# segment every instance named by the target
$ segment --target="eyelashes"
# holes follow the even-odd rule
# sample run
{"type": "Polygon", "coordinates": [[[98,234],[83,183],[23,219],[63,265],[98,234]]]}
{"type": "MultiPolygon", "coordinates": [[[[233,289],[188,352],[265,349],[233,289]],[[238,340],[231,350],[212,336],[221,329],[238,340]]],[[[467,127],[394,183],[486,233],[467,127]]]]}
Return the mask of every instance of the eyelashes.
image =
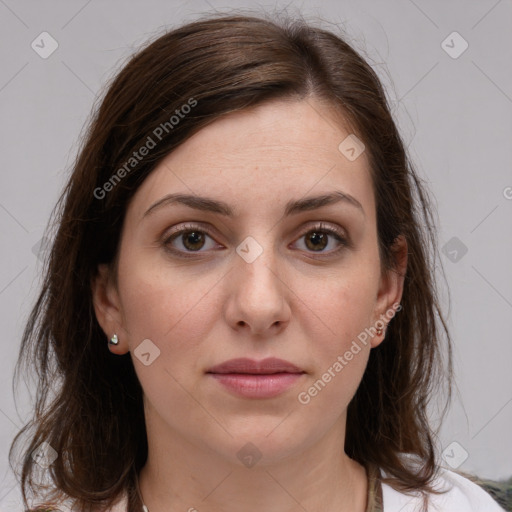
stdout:
{"type": "MultiPolygon", "coordinates": [[[[177,229],[172,231],[170,235],[164,238],[163,243],[165,250],[178,257],[185,258],[193,258],[202,254],[209,252],[208,248],[203,250],[207,243],[208,238],[214,240],[214,235],[208,228],[195,224],[186,224],[177,229]],[[182,248],[178,249],[172,244],[178,241],[182,248]]],[[[301,234],[297,240],[301,240],[305,237],[310,236],[309,241],[314,235],[314,240],[313,244],[304,244],[306,249],[300,249],[311,255],[318,255],[322,258],[329,257],[337,254],[343,249],[351,246],[351,244],[344,234],[343,230],[326,225],[323,223],[319,223],[311,226],[301,234]],[[335,249],[328,251],[324,251],[325,247],[332,243],[330,239],[334,239],[338,245],[335,249]]],[[[211,250],[215,247],[215,243],[210,247],[211,250]]]]}

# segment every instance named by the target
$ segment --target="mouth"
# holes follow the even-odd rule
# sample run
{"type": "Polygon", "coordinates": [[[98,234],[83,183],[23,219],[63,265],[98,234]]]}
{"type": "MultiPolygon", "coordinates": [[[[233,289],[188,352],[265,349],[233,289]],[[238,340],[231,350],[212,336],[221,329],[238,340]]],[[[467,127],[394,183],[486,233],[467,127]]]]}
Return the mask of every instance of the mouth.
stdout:
{"type": "Polygon", "coordinates": [[[246,358],[239,358],[226,361],[209,369],[206,373],[221,374],[240,374],[263,375],[282,373],[305,373],[303,370],[290,362],[282,359],[274,358],[268,358],[258,361],[246,358]]]}
{"type": "Polygon", "coordinates": [[[279,395],[294,385],[306,372],[289,362],[281,359],[269,358],[259,361],[242,358],[228,361],[209,369],[206,374],[210,376],[226,390],[233,394],[247,398],[271,398],[279,395]]]}

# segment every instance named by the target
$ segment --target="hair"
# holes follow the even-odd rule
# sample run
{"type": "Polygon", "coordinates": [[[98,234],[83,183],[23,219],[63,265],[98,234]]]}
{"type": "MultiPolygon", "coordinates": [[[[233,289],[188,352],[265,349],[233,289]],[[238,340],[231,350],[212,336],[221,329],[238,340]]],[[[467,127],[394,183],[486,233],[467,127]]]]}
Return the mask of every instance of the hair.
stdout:
{"type": "Polygon", "coordinates": [[[10,462],[22,435],[30,438],[20,458],[22,496],[26,505],[28,490],[46,498],[43,507],[53,506],[67,496],[83,511],[112,505],[125,490],[130,492],[130,510],[141,506],[134,490],[136,475],[146,462],[148,449],[143,408],[143,393],[129,354],[111,354],[94,312],[91,284],[100,263],[110,263],[115,278],[121,228],[127,206],[139,186],[163,158],[204,127],[225,115],[274,100],[306,100],[314,98],[325,103],[345,121],[366,146],[376,203],[378,244],[383,271],[396,271],[395,241],[402,235],[408,243],[408,260],[400,311],[389,324],[384,342],[370,352],[369,361],[356,394],[348,406],[345,453],[363,465],[376,464],[387,474],[382,480],[401,492],[437,493],[432,484],[439,468],[435,443],[437,434],[430,423],[428,405],[442,381],[450,384],[444,414],[451,398],[452,352],[450,335],[440,307],[434,273],[437,245],[433,210],[426,186],[414,170],[396,126],[383,87],[375,71],[342,37],[297,17],[278,20],[263,16],[223,14],[203,17],[158,36],[133,55],[110,82],[100,106],[94,108],[69,179],[53,211],[55,233],[45,262],[42,288],[25,326],[14,379],[24,364],[37,378],[37,394],[33,416],[15,437],[9,454],[10,462]],[[30,454],[45,441],[59,454],[45,472],[49,484],[37,478],[38,468],[30,454]],[[133,153],[148,143],[150,137],[156,143],[144,158],[134,160],[133,153]],[[414,467],[401,455],[409,454],[421,463],[414,467]],[[440,332],[444,331],[446,360],[440,332]]]}

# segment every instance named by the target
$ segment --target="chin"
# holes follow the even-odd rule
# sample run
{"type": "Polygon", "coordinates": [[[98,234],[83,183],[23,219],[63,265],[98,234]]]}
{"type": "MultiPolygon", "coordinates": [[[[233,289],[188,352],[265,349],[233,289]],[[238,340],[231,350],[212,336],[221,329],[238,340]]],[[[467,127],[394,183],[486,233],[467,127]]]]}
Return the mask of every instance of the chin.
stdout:
{"type": "MultiPolygon", "coordinates": [[[[253,424],[252,428],[246,428],[235,431],[228,430],[232,436],[228,439],[224,438],[225,443],[222,450],[223,454],[230,462],[234,462],[250,468],[256,465],[260,466],[271,466],[303,451],[308,444],[308,439],[298,438],[295,432],[288,428],[284,428],[284,424],[279,425],[279,421],[266,422],[273,425],[269,428],[261,426],[257,429],[253,424]]],[[[215,450],[219,451],[219,444],[216,443],[215,450]]]]}

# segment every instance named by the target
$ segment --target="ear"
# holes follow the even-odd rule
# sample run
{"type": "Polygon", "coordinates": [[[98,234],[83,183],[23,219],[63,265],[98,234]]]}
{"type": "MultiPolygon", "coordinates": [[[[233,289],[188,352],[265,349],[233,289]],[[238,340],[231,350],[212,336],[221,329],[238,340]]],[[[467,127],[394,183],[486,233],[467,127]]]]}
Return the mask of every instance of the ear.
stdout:
{"type": "Polygon", "coordinates": [[[92,278],[91,284],[93,304],[97,320],[105,334],[108,341],[115,332],[118,335],[119,345],[107,345],[112,352],[121,355],[127,353],[129,349],[126,336],[123,327],[123,316],[118,292],[113,282],[111,270],[108,264],[99,264],[96,276],[92,278]]]}
{"type": "Polygon", "coordinates": [[[393,243],[392,250],[394,257],[394,268],[385,272],[381,277],[377,297],[375,311],[375,317],[372,325],[380,327],[383,322],[383,332],[379,336],[378,334],[373,337],[371,343],[372,348],[377,347],[384,339],[387,326],[392,319],[395,313],[401,309],[399,305],[402,297],[404,281],[407,268],[407,254],[408,248],[406,239],[403,235],[399,235],[393,243]]]}

